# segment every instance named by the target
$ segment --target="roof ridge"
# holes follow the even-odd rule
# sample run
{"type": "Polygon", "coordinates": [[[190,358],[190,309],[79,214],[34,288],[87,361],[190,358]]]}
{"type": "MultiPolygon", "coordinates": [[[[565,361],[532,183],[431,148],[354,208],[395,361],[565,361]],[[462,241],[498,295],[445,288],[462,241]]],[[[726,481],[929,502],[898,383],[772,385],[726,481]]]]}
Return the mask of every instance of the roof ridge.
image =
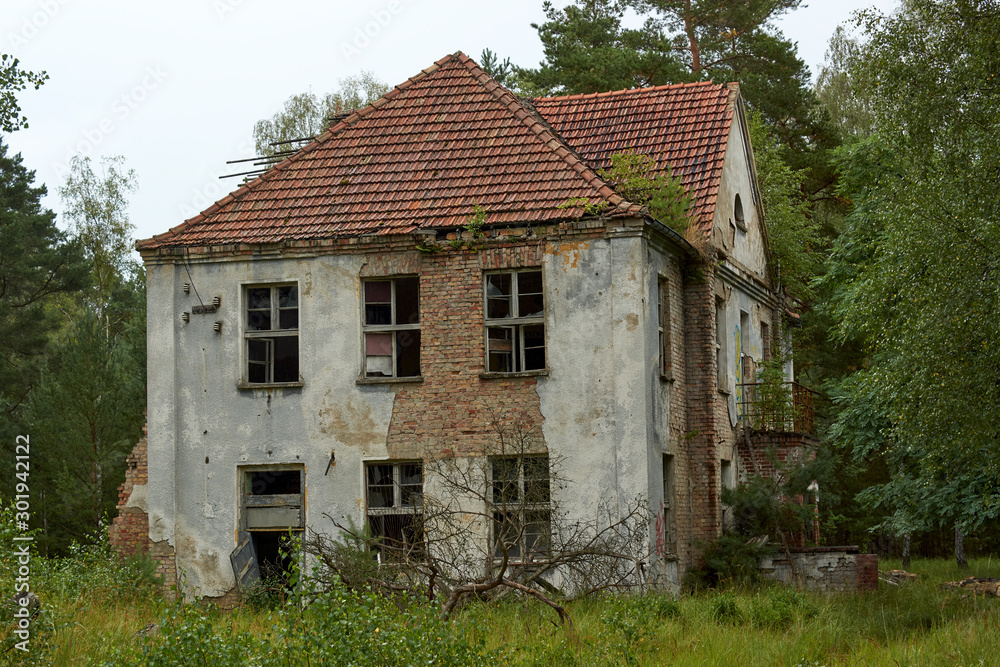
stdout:
{"type": "Polygon", "coordinates": [[[521,100],[510,91],[502,86],[472,59],[460,51],[453,56],[466,67],[483,87],[499,102],[507,107],[510,112],[538,137],[537,138],[544,144],[613,206],[626,211],[637,211],[641,208],[621,196],[580,156],[568,144],[533,108],[529,110],[521,100]]]}
{"type": "Polygon", "coordinates": [[[670,84],[637,88],[624,89],[591,93],[550,96],[534,98],[532,102],[574,100],[654,92],[691,87],[709,86],[720,88],[731,84],[716,84],[713,80],[705,81],[670,84]]]}
{"type": "Polygon", "coordinates": [[[165,240],[178,235],[209,217],[233,201],[242,197],[288,167],[294,162],[315,150],[328,141],[336,134],[396,97],[403,91],[407,89],[453,60],[468,57],[459,50],[440,59],[414,76],[408,78],[380,97],[361,108],[357,109],[327,129],[292,155],[268,168],[264,173],[213,203],[206,209],[165,232],[146,239],[137,240],[135,244],[136,249],[165,240]]]}

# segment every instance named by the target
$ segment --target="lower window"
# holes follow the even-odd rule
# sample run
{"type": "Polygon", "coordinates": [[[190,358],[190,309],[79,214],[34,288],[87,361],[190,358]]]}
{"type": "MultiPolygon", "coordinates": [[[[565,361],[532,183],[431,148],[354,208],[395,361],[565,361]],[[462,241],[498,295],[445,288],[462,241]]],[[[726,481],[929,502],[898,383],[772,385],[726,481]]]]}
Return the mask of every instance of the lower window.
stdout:
{"type": "Polygon", "coordinates": [[[379,462],[366,464],[366,485],[367,523],[376,549],[383,558],[415,557],[422,553],[424,544],[423,529],[423,485],[422,462],[379,462]]]}
{"type": "Polygon", "coordinates": [[[551,514],[549,458],[544,456],[512,456],[492,457],[490,461],[492,514],[493,518],[493,552],[495,557],[502,557],[506,551],[507,559],[525,562],[543,557],[549,552],[551,540],[551,514]]]}

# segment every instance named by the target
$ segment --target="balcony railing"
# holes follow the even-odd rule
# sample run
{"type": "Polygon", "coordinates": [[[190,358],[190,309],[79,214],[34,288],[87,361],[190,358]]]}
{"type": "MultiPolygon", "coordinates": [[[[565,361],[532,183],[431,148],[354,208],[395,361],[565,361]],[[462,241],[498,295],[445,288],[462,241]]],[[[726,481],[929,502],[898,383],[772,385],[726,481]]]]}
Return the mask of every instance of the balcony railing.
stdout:
{"type": "Polygon", "coordinates": [[[762,431],[793,432],[815,435],[815,406],[819,393],[795,382],[776,383],[737,383],[737,406],[739,419],[754,429],[762,431]]]}

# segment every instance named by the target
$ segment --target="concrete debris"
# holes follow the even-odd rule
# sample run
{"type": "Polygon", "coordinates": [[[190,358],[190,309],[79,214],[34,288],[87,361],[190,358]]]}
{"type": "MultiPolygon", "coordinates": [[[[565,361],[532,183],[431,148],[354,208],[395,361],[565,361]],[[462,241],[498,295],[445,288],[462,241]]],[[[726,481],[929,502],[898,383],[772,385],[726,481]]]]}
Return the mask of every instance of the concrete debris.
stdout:
{"type": "Polygon", "coordinates": [[[904,570],[890,570],[886,572],[879,572],[879,579],[888,583],[897,585],[913,581],[917,579],[918,575],[904,570]]]}
{"type": "Polygon", "coordinates": [[[941,586],[946,589],[959,589],[968,591],[985,596],[1000,597],[1000,579],[994,578],[984,578],[970,577],[960,581],[943,583],[941,586]]]}

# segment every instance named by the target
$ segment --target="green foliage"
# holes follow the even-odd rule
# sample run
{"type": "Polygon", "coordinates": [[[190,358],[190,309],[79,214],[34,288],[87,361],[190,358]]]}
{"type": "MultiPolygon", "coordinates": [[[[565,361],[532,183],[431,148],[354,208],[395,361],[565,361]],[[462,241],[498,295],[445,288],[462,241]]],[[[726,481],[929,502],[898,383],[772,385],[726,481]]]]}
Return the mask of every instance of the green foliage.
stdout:
{"type": "Polygon", "coordinates": [[[34,72],[23,70],[19,67],[19,60],[10,54],[1,54],[0,59],[0,130],[8,133],[28,127],[27,118],[21,114],[21,110],[16,98],[16,93],[25,89],[30,85],[36,90],[49,78],[46,72],[34,72]]]}
{"type": "Polygon", "coordinates": [[[144,308],[138,307],[135,320],[123,334],[109,338],[107,330],[96,314],[86,311],[77,314],[62,346],[53,355],[25,410],[25,422],[32,439],[32,520],[46,523],[45,534],[39,536],[39,543],[44,549],[61,550],[74,539],[79,539],[99,525],[102,518],[115,512],[118,487],[124,479],[125,457],[142,434],[143,412],[145,405],[145,329],[144,308]]]}
{"type": "Polygon", "coordinates": [[[817,97],[843,138],[850,140],[863,138],[871,134],[871,121],[872,113],[870,98],[856,93],[850,70],[857,67],[861,49],[858,39],[849,32],[849,28],[842,25],[837,27],[830,40],[824,63],[820,68],[816,84],[817,97]]]}
{"type": "Polygon", "coordinates": [[[270,156],[292,149],[296,143],[279,143],[315,137],[328,129],[331,118],[344,112],[364,107],[388,92],[392,88],[371,72],[363,71],[359,75],[338,79],[338,89],[325,95],[321,98],[310,91],[292,96],[285,101],[283,109],[270,118],[258,121],[253,128],[255,148],[259,156],[270,156]]]}
{"type": "Polygon", "coordinates": [[[776,136],[765,125],[759,113],[750,115],[749,130],[762,198],[769,245],[771,253],[771,268],[778,281],[790,295],[801,301],[810,301],[814,295],[811,282],[818,271],[823,243],[819,227],[812,217],[809,203],[804,196],[802,189],[807,177],[805,171],[792,169],[788,164],[776,136]]]}
{"type": "Polygon", "coordinates": [[[142,665],[153,667],[172,665],[254,665],[272,667],[312,664],[323,665],[350,665],[379,667],[391,665],[419,665],[451,666],[496,664],[496,655],[469,641],[459,629],[440,618],[433,607],[402,598],[391,600],[370,591],[349,589],[336,583],[319,591],[310,577],[304,576],[277,616],[270,635],[262,636],[240,631],[221,622],[217,611],[196,605],[178,605],[171,608],[161,623],[158,633],[146,638],[142,647],[133,646],[117,652],[105,665],[142,665]]]}
{"type": "Polygon", "coordinates": [[[600,620],[602,627],[601,637],[607,662],[622,662],[626,664],[637,664],[641,656],[654,650],[656,636],[664,623],[679,620],[681,616],[680,606],[673,596],[658,594],[649,594],[641,596],[616,595],[605,599],[600,620]]]}
{"type": "Polygon", "coordinates": [[[653,217],[681,234],[685,231],[690,221],[692,204],[692,198],[682,184],[680,178],[673,176],[670,165],[666,165],[662,168],[649,156],[631,150],[611,155],[611,164],[597,173],[612,185],[617,193],[630,202],[642,205],[647,205],[653,217]]]}
{"type": "Polygon", "coordinates": [[[19,154],[9,156],[7,145],[0,141],[0,286],[0,378],[0,431],[4,436],[4,452],[10,450],[17,428],[14,423],[18,409],[37,380],[49,339],[60,326],[60,317],[52,305],[62,297],[83,289],[88,280],[82,245],[57,228],[54,213],[41,207],[40,200],[46,193],[45,186],[33,187],[34,172],[26,169],[19,154]]]}
{"type": "Polygon", "coordinates": [[[132,235],[135,229],[128,216],[128,195],[137,189],[135,171],[125,168],[124,156],[102,157],[100,174],[95,173],[89,157],[74,156],[70,163],[70,173],[59,193],[66,206],[66,214],[77,237],[81,242],[90,263],[94,289],[88,300],[88,305],[95,309],[102,319],[111,305],[113,292],[121,283],[130,279],[140,271],[131,254],[134,242],[132,235]]]}
{"type": "Polygon", "coordinates": [[[484,238],[483,230],[486,220],[486,214],[484,209],[477,202],[474,206],[474,214],[467,219],[463,229],[473,235],[474,240],[480,240],[484,238]]]}
{"type": "Polygon", "coordinates": [[[855,202],[843,234],[834,247],[832,276],[838,281],[833,308],[842,338],[863,340],[869,361],[844,387],[838,433],[855,441],[866,440],[884,456],[891,479],[861,496],[871,506],[890,513],[887,525],[896,530],[954,523],[969,531],[1000,514],[1000,447],[992,414],[984,407],[1000,401],[995,369],[1000,368],[1000,319],[1000,295],[995,288],[1000,260],[1000,200],[996,196],[1000,139],[1000,91],[996,84],[1000,55],[994,45],[1000,18],[995,4],[976,0],[908,0],[896,15],[865,12],[859,20],[866,40],[851,70],[853,85],[871,103],[873,135],[840,151],[844,193],[855,202]],[[879,416],[877,430],[862,405],[873,404],[879,416]]]}
{"type": "Polygon", "coordinates": [[[725,591],[713,597],[711,601],[711,609],[712,617],[717,623],[724,624],[740,625],[745,622],[746,616],[741,608],[736,594],[732,591],[725,591]]]}
{"type": "Polygon", "coordinates": [[[537,70],[520,70],[521,76],[548,94],[580,94],[711,79],[717,82],[737,81],[749,106],[761,114],[786,151],[785,156],[795,169],[809,169],[808,193],[816,193],[830,186],[834,177],[828,165],[827,150],[837,144],[836,131],[824,115],[816,112],[816,98],[809,85],[809,70],[797,55],[795,45],[784,38],[774,25],[777,18],[800,5],[798,0],[752,0],[746,3],[723,0],[580,0],[559,9],[550,2],[543,3],[547,21],[535,25],[546,56],[537,70]]]}
{"type": "Polygon", "coordinates": [[[68,545],[65,556],[49,558],[40,557],[33,559],[33,588],[43,590],[46,596],[55,596],[66,599],[99,598],[106,602],[139,601],[150,601],[154,599],[163,581],[156,573],[156,563],[146,555],[122,557],[115,553],[108,538],[107,525],[102,525],[100,529],[88,536],[81,542],[74,541],[68,545]]]}

